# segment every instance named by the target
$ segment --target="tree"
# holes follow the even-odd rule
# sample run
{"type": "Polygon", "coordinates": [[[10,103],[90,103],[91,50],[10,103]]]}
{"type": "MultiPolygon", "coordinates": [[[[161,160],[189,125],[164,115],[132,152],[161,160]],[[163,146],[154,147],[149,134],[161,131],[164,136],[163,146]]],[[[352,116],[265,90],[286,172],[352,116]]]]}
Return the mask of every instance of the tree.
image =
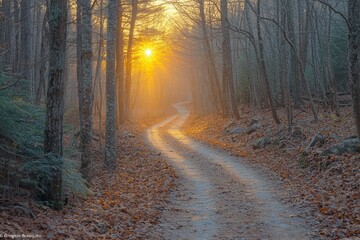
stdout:
{"type": "Polygon", "coordinates": [[[104,165],[108,168],[112,168],[116,166],[116,93],[115,82],[116,60],[116,42],[117,20],[117,0],[108,0],[108,15],[107,34],[107,38],[106,77],[106,133],[105,154],[105,158],[104,165]]]}
{"type": "MultiPolygon", "coordinates": [[[[304,64],[301,58],[301,56],[298,52],[296,48],[295,44],[287,34],[287,33],[282,26],[278,22],[273,19],[265,17],[260,17],[260,13],[258,14],[257,14],[259,19],[260,18],[266,20],[267,20],[273,23],[280,29],[283,36],[286,41],[290,46],[290,48],[296,61],[299,66],[295,68],[300,70],[300,77],[304,80],[303,84],[308,94],[311,110],[313,114],[314,118],[314,121],[317,121],[318,119],[317,113],[314,104],[314,102],[311,90],[308,82],[308,78],[306,77],[304,64]]],[[[289,27],[290,30],[293,27],[289,27]]],[[[296,96],[294,100],[296,101],[296,96]]],[[[295,90],[296,92],[296,87],[295,90]]]]}
{"type": "MultiPolygon", "coordinates": [[[[103,102],[103,90],[101,78],[102,69],[101,66],[103,62],[104,50],[103,52],[104,38],[104,13],[103,15],[104,7],[103,9],[104,4],[104,0],[100,0],[99,7],[99,36],[97,54],[97,61],[95,69],[94,80],[94,87],[93,92],[95,93],[96,88],[98,88],[99,92],[99,96],[96,102],[95,98],[94,101],[94,106],[95,104],[94,110],[97,109],[98,111],[98,118],[99,133],[101,137],[102,135],[102,124],[103,102]]],[[[102,149],[102,138],[99,139],[100,146],[102,149]]],[[[96,114],[96,112],[94,112],[94,117],[96,114]]]]}
{"type": "Polygon", "coordinates": [[[203,41],[204,43],[204,48],[206,65],[208,72],[212,97],[213,104],[216,109],[218,104],[220,104],[223,114],[227,115],[228,113],[228,105],[221,94],[221,91],[219,83],[218,76],[215,65],[214,57],[211,48],[208,31],[207,30],[206,19],[204,7],[204,0],[199,0],[199,5],[200,21],[203,41]]]}
{"type": "Polygon", "coordinates": [[[16,73],[20,72],[19,60],[20,40],[20,30],[19,28],[20,16],[19,1],[21,0],[14,0],[13,6],[14,8],[14,23],[15,21],[14,28],[15,33],[14,40],[14,47],[13,66],[13,72],[16,73]]]}
{"type": "Polygon", "coordinates": [[[231,51],[230,32],[230,24],[228,18],[228,6],[227,8],[228,0],[221,0],[221,21],[223,40],[222,44],[223,58],[223,85],[224,89],[223,94],[224,99],[227,95],[230,98],[224,100],[226,101],[230,100],[230,102],[233,114],[236,119],[240,118],[237,106],[235,91],[234,87],[233,72],[233,67],[231,51]]]}
{"type": "Polygon", "coordinates": [[[263,74],[263,75],[265,82],[268,98],[272,113],[272,115],[274,119],[277,124],[280,124],[280,122],[276,109],[273,99],[273,95],[268,76],[265,59],[264,50],[263,39],[262,39],[260,22],[261,6],[261,0],[258,0],[257,5],[257,27],[259,46],[259,51],[260,57],[259,55],[260,61],[260,68],[263,74]]]}
{"type": "Polygon", "coordinates": [[[347,26],[348,30],[348,75],[352,100],[352,104],[355,123],[358,138],[360,141],[360,2],[357,0],[348,0],[347,7],[348,13],[347,17],[327,2],[320,0],[316,0],[319,2],[328,7],[332,11],[340,16],[345,22],[347,26]]]}
{"type": "Polygon", "coordinates": [[[348,0],[348,24],[349,28],[348,47],[348,57],[349,59],[348,66],[351,93],[353,101],[353,109],[358,138],[360,139],[360,2],[357,0],[348,0]]]}
{"type": "Polygon", "coordinates": [[[6,68],[10,66],[11,60],[11,50],[10,52],[11,46],[11,1],[9,0],[4,0],[2,1],[2,5],[3,15],[2,20],[0,20],[0,30],[4,32],[3,33],[0,38],[1,43],[5,46],[4,52],[5,50],[5,52],[2,57],[2,62],[3,60],[4,65],[0,67],[2,69],[6,70],[6,68]]]}
{"type": "Polygon", "coordinates": [[[80,57],[82,61],[78,61],[82,64],[78,68],[80,67],[81,74],[79,74],[78,84],[79,92],[80,127],[80,140],[81,162],[81,171],[84,177],[88,179],[91,166],[92,150],[93,126],[93,105],[92,82],[92,34],[91,11],[91,0],[81,0],[81,28],[79,29],[81,33],[79,41],[82,41],[77,47],[81,49],[80,57]]]}
{"type": "Polygon", "coordinates": [[[59,164],[54,171],[52,182],[51,181],[48,196],[48,200],[52,202],[55,209],[60,209],[62,206],[61,202],[62,194],[62,166],[63,144],[63,128],[64,102],[63,93],[64,95],[64,82],[65,62],[67,18],[67,0],[50,0],[49,9],[50,48],[49,53],[49,72],[48,76],[49,80],[47,93],[46,114],[44,137],[44,153],[51,153],[56,157],[59,164]]]}
{"type": "Polygon", "coordinates": [[[46,73],[49,66],[48,58],[47,58],[49,50],[49,27],[47,23],[48,21],[48,14],[49,16],[48,9],[47,9],[45,14],[43,18],[42,30],[41,39],[40,59],[41,64],[38,70],[39,72],[39,78],[38,83],[36,87],[35,98],[35,104],[39,105],[41,101],[41,97],[46,94],[42,92],[45,91],[46,79],[46,73]]]}
{"type": "MultiPolygon", "coordinates": [[[[288,53],[287,55],[286,41],[283,35],[279,29],[278,28],[279,34],[279,41],[280,71],[280,79],[282,99],[284,102],[286,107],[287,117],[288,131],[290,132],[292,128],[293,120],[292,105],[291,101],[289,81],[288,76],[287,63],[288,53]]],[[[286,12],[286,8],[282,7],[281,6],[286,3],[283,2],[288,0],[278,0],[278,8],[280,8],[279,17],[280,26],[284,29],[286,29],[286,18],[287,20],[286,12]]]]}
{"type": "Polygon", "coordinates": [[[122,13],[123,9],[122,8],[121,1],[118,1],[117,8],[118,8],[117,13],[118,17],[117,22],[116,45],[116,65],[117,99],[117,125],[119,128],[119,125],[125,122],[126,118],[126,113],[125,98],[126,94],[125,89],[124,63],[124,52],[123,45],[124,39],[122,25],[123,18],[122,13]]]}
{"type": "Polygon", "coordinates": [[[31,93],[32,82],[31,77],[30,71],[31,63],[31,53],[32,49],[31,42],[31,1],[27,0],[22,0],[21,3],[21,44],[20,51],[21,51],[19,55],[21,59],[21,71],[24,75],[25,80],[26,82],[25,89],[28,95],[32,94],[31,93]]]}
{"type": "Polygon", "coordinates": [[[134,33],[135,27],[138,11],[138,0],[132,0],[131,3],[132,9],[131,14],[131,18],[129,30],[128,44],[127,47],[125,77],[125,105],[126,117],[129,118],[131,113],[131,89],[132,81],[131,77],[132,73],[132,53],[134,37],[134,33]]]}

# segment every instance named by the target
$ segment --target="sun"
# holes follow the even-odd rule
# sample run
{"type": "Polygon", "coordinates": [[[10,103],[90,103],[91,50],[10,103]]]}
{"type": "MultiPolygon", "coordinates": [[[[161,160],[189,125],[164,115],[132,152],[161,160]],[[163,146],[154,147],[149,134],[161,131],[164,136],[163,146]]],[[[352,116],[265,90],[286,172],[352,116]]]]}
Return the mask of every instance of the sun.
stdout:
{"type": "Polygon", "coordinates": [[[145,54],[148,58],[149,57],[152,55],[152,50],[148,48],[148,49],[145,50],[145,54]]]}

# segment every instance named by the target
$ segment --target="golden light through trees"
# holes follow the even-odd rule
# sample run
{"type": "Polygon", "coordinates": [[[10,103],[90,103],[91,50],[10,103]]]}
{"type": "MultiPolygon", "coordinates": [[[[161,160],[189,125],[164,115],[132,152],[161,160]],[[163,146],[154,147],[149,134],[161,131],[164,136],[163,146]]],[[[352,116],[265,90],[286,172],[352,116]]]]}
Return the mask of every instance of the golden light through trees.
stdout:
{"type": "MultiPolygon", "coordinates": [[[[180,17],[174,4],[177,1],[160,0],[148,1],[138,0],[136,6],[136,17],[134,25],[131,48],[129,50],[129,43],[131,19],[133,6],[130,1],[123,1],[121,11],[123,15],[122,19],[121,30],[122,36],[124,65],[131,61],[131,70],[125,68],[123,74],[130,72],[131,89],[130,89],[128,105],[129,110],[128,114],[133,118],[141,117],[148,112],[151,113],[171,104],[180,93],[178,85],[184,85],[184,77],[178,73],[174,74],[173,70],[182,70],[186,69],[185,64],[180,66],[179,62],[188,62],[178,53],[182,51],[180,41],[175,41],[181,34],[181,29],[178,25],[180,17]]],[[[102,45],[102,49],[106,49],[107,39],[104,34],[107,30],[108,24],[107,18],[101,17],[100,13],[101,7],[96,4],[94,12],[99,12],[99,14],[93,14],[93,28],[95,41],[99,41],[102,45]]],[[[99,86],[95,92],[95,105],[98,106],[105,102],[104,93],[105,87],[100,79],[99,86]]],[[[95,53],[100,59],[100,72],[104,72],[106,67],[106,51],[98,52],[98,48],[94,48],[95,53]]],[[[76,6],[76,2],[75,0],[71,0],[72,6],[76,6]]],[[[74,12],[71,16],[76,16],[76,7],[74,7],[74,12]]],[[[103,78],[105,74],[100,74],[98,78],[103,78]]],[[[104,109],[101,114],[104,115],[104,109]]]]}
{"type": "Polygon", "coordinates": [[[145,54],[148,58],[149,57],[152,55],[152,50],[148,48],[145,50],[145,54]]]}
{"type": "MultiPolygon", "coordinates": [[[[186,69],[178,65],[179,57],[178,51],[179,47],[174,40],[179,35],[179,28],[175,25],[177,17],[176,10],[171,3],[164,0],[158,0],[149,2],[139,2],[139,13],[134,32],[134,43],[132,49],[132,80],[131,103],[131,112],[133,118],[147,116],[172,104],[172,103],[180,91],[178,85],[185,85],[182,77],[178,74],[174,74],[172,67],[177,65],[177,69],[186,69]]],[[[125,42],[127,39],[127,32],[124,28],[125,38],[125,42]]],[[[125,47],[125,56],[127,53],[127,48],[125,47]]]]}

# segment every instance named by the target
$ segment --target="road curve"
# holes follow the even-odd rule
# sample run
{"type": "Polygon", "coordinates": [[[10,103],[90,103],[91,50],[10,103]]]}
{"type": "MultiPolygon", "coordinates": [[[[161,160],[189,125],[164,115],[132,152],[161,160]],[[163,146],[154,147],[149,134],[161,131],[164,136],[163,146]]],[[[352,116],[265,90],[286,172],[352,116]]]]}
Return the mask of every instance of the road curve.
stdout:
{"type": "Polygon", "coordinates": [[[276,194],[278,185],[267,178],[265,174],[243,162],[241,158],[232,157],[228,153],[216,150],[192,140],[182,133],[181,127],[189,115],[189,111],[185,103],[180,103],[173,106],[177,109],[177,114],[149,128],[147,132],[147,138],[150,144],[164,156],[178,173],[179,179],[178,189],[174,192],[169,205],[163,212],[160,226],[164,239],[260,239],[293,240],[316,239],[312,234],[312,219],[300,217],[300,209],[288,206],[280,201],[276,194]]]}

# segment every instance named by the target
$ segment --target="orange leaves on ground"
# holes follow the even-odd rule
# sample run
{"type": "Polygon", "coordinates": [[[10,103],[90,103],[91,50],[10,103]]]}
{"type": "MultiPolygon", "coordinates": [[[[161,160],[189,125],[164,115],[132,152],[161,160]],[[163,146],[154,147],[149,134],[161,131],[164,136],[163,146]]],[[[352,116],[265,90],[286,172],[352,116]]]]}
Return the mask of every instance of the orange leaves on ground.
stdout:
{"type": "Polygon", "coordinates": [[[353,122],[351,108],[341,108],[341,118],[333,117],[332,113],[319,113],[320,119],[316,124],[312,120],[311,114],[301,111],[295,113],[295,124],[291,133],[287,132],[286,115],[283,110],[279,111],[282,124],[278,125],[273,123],[270,111],[263,110],[254,110],[244,107],[241,111],[241,119],[237,121],[219,116],[208,116],[201,118],[190,118],[184,129],[187,135],[215,146],[229,151],[236,156],[245,156],[247,161],[258,166],[269,170],[277,175],[282,181],[284,188],[290,191],[284,193],[285,197],[291,201],[312,206],[316,211],[315,215],[320,221],[320,233],[333,239],[337,239],[360,235],[360,154],[345,154],[341,156],[330,155],[326,157],[320,157],[320,153],[325,149],[342,141],[355,134],[355,128],[353,122]],[[262,126],[253,133],[228,134],[224,131],[227,126],[244,128],[248,127],[253,118],[262,126]],[[325,143],[321,146],[317,146],[306,156],[301,156],[309,142],[317,133],[321,133],[325,138],[325,143]],[[271,138],[272,144],[267,146],[263,149],[257,150],[252,149],[251,144],[253,140],[265,137],[271,138]]]}
{"type": "Polygon", "coordinates": [[[143,140],[142,135],[144,128],[133,125],[124,127],[119,131],[118,142],[118,152],[119,156],[117,169],[111,172],[106,171],[103,167],[103,149],[95,145],[92,173],[90,185],[93,194],[85,199],[71,197],[67,206],[58,213],[47,208],[33,208],[36,215],[34,220],[22,215],[14,215],[14,210],[0,211],[0,233],[32,233],[40,234],[42,239],[128,239],[159,239],[161,234],[152,229],[159,216],[159,209],[166,203],[169,192],[173,187],[175,173],[160,156],[149,150],[143,140]],[[131,131],[135,137],[122,133],[131,131]]]}

